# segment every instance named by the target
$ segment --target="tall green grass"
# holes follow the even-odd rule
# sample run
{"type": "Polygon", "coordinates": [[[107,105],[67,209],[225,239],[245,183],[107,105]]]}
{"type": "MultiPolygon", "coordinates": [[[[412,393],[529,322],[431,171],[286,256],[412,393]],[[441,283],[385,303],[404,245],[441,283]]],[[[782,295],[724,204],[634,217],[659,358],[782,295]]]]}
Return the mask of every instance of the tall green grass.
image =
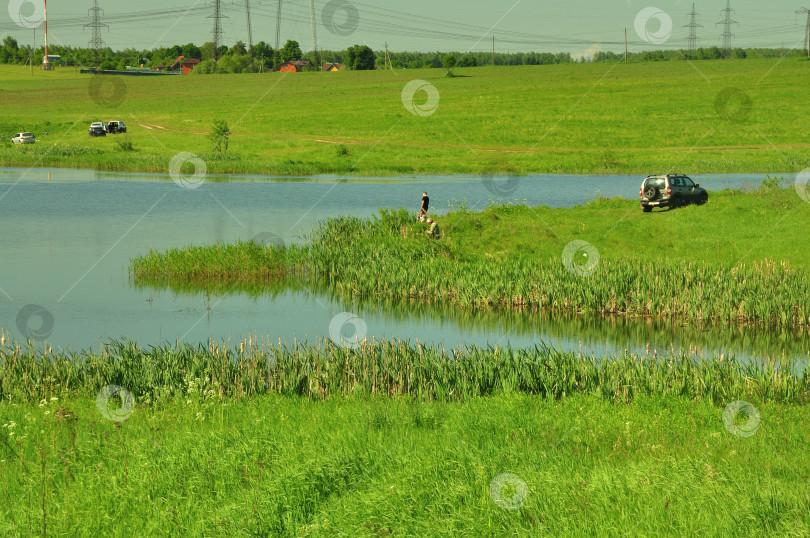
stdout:
{"type": "MultiPolygon", "coordinates": [[[[189,387],[184,396],[161,405],[137,406],[126,422],[113,422],[101,416],[94,397],[50,398],[30,404],[0,402],[0,535],[7,536],[360,536],[572,536],[593,528],[606,535],[806,536],[810,531],[806,440],[810,431],[804,406],[752,401],[762,418],[753,437],[737,438],[724,427],[722,406],[680,398],[642,397],[620,406],[596,396],[575,395],[560,401],[516,394],[471,400],[464,403],[415,402],[408,398],[333,397],[323,401],[272,395],[230,400],[189,387]],[[495,503],[490,487],[501,473],[512,473],[526,484],[526,494],[508,510],[495,503]]],[[[515,493],[506,486],[498,493],[507,500],[515,493]]]]}
{"type": "Polygon", "coordinates": [[[211,342],[197,346],[182,345],[143,348],[126,341],[104,344],[96,353],[90,350],[74,353],[8,344],[0,351],[0,401],[35,402],[53,397],[96,394],[104,386],[114,384],[128,388],[143,403],[155,403],[184,397],[191,391],[199,395],[213,394],[222,397],[250,397],[267,394],[323,399],[335,395],[406,396],[426,401],[461,401],[498,394],[522,393],[560,399],[577,393],[594,394],[614,402],[628,402],[640,395],[673,396],[719,403],[741,398],[799,404],[807,403],[810,398],[810,378],[803,363],[745,363],[724,357],[700,359],[683,354],[657,357],[631,354],[597,357],[562,351],[542,345],[529,349],[463,347],[453,349],[400,341],[365,341],[356,349],[348,349],[327,341],[282,343],[251,339],[235,343],[211,342]]]}

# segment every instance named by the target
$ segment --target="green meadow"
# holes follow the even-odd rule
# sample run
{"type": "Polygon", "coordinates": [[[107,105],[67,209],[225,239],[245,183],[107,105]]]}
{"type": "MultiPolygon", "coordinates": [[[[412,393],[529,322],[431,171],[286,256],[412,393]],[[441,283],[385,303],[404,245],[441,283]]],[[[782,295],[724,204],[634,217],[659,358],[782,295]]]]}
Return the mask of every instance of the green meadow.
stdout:
{"type": "MultiPolygon", "coordinates": [[[[49,166],[166,173],[172,157],[183,151],[200,155],[210,173],[381,175],[459,173],[628,173],[795,172],[810,167],[809,145],[803,134],[810,119],[802,84],[810,64],[798,58],[781,59],[498,67],[457,69],[454,78],[437,69],[360,72],[144,77],[82,75],[72,68],[33,73],[19,66],[0,66],[1,98],[7,106],[0,124],[0,135],[7,140],[17,131],[35,132],[39,141],[28,148],[0,144],[0,164],[7,166],[49,166]],[[419,116],[408,111],[402,101],[405,84],[418,78],[434,86],[439,105],[419,116]],[[90,139],[86,131],[91,122],[119,119],[128,123],[129,135],[90,139]],[[233,130],[227,155],[213,152],[207,135],[217,119],[226,120],[233,130]]],[[[418,111],[435,104],[423,88],[404,100],[418,111]]]]}
{"type": "Polygon", "coordinates": [[[42,406],[5,405],[2,434],[15,433],[9,440],[14,452],[0,445],[0,531],[5,536],[71,535],[208,536],[455,536],[665,535],[806,536],[808,504],[807,409],[790,405],[758,404],[761,421],[753,437],[733,436],[722,422],[723,407],[676,398],[644,397],[619,407],[594,396],[578,395],[559,402],[525,395],[502,395],[461,405],[442,403],[417,404],[409,400],[342,397],[319,402],[267,395],[234,402],[192,394],[166,406],[139,406],[125,423],[103,419],[92,397],[46,400],[42,406]]]}

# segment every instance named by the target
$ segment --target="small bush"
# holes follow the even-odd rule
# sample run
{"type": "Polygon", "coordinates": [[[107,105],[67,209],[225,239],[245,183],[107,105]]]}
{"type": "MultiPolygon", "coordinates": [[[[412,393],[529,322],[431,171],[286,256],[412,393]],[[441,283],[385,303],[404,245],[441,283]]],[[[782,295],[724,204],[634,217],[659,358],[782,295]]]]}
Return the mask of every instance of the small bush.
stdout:
{"type": "Polygon", "coordinates": [[[136,150],[135,146],[129,138],[130,137],[125,137],[116,139],[116,145],[120,151],[131,152],[136,150]]]}
{"type": "Polygon", "coordinates": [[[212,150],[222,153],[227,153],[231,131],[226,120],[215,120],[213,123],[213,131],[207,136],[212,143],[212,150]]]}

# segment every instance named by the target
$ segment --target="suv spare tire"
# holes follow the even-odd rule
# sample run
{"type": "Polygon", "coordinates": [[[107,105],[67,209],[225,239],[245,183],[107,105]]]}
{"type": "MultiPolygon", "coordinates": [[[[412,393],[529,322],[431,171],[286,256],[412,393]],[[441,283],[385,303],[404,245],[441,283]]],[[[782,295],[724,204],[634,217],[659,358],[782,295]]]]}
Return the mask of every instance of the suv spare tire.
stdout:
{"type": "Polygon", "coordinates": [[[652,199],[656,198],[658,194],[658,188],[652,185],[649,185],[644,188],[643,192],[644,196],[648,199],[652,199]]]}

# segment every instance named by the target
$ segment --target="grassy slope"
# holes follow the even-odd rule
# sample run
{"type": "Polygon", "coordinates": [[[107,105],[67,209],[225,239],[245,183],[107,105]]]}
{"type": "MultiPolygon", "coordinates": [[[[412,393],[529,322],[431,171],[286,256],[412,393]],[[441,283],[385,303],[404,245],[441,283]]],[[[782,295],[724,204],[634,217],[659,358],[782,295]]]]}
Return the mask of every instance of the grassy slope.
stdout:
{"type": "MultiPolygon", "coordinates": [[[[810,119],[800,84],[809,64],[796,59],[764,60],[571,65],[464,69],[464,77],[444,78],[442,70],[404,70],[396,72],[360,72],[168,77],[155,78],[119,77],[121,103],[114,107],[92,101],[89,77],[64,68],[53,73],[36,72],[34,77],[20,67],[0,66],[4,82],[3,101],[15,103],[0,122],[0,133],[4,139],[20,129],[35,131],[40,140],[33,148],[0,147],[0,164],[15,166],[62,166],[166,172],[170,158],[183,150],[203,155],[211,172],[317,173],[321,172],[379,174],[405,173],[558,172],[643,173],[685,170],[694,173],[730,171],[797,171],[810,166],[803,130],[810,119]],[[402,105],[401,92],[407,81],[423,78],[436,86],[442,96],[436,113],[428,117],[412,116],[402,105]],[[86,127],[91,121],[119,118],[128,123],[137,152],[120,152],[113,137],[89,140],[86,127]],[[205,134],[215,118],[227,119],[233,130],[230,156],[224,160],[210,153],[205,134]],[[739,99],[733,98],[726,109],[731,120],[718,114],[717,103],[722,91],[730,87],[741,88],[751,101],[750,114],[739,110],[739,99]],[[45,153],[54,143],[62,147],[45,153]],[[344,156],[337,142],[349,151],[344,156]]],[[[108,79],[102,93],[112,94],[112,84],[108,79]]]]}
{"type": "Polygon", "coordinates": [[[797,269],[810,270],[810,251],[803,247],[801,239],[810,215],[810,205],[801,199],[792,187],[777,191],[763,189],[754,193],[735,191],[710,192],[710,202],[704,206],[689,206],[673,210],[655,210],[650,214],[643,213],[637,201],[618,198],[612,200],[600,199],[586,205],[567,208],[494,207],[477,213],[454,213],[440,219],[452,248],[460,254],[466,253],[471,259],[486,260],[489,254],[496,261],[508,261],[510,256],[523,255],[540,259],[559,258],[566,243],[575,240],[585,240],[597,247],[602,260],[681,261],[697,263],[706,262],[727,268],[768,259],[786,263],[797,269]]]}
{"type": "MultiPolygon", "coordinates": [[[[597,532],[601,535],[676,535],[799,536],[808,534],[808,457],[804,442],[810,434],[806,407],[756,403],[761,416],[760,428],[749,438],[734,437],[723,427],[721,406],[672,398],[639,398],[627,405],[614,405],[593,396],[576,396],[560,401],[517,395],[504,395],[457,404],[418,404],[408,399],[331,398],[322,402],[271,396],[225,401],[201,395],[190,385],[187,396],[168,404],[137,408],[128,420],[118,425],[101,417],[92,398],[46,401],[38,405],[2,404],[0,455],[0,533],[11,537],[43,533],[43,519],[49,534],[85,536],[126,533],[139,535],[432,536],[570,535],[597,532]],[[516,474],[527,485],[527,497],[514,512],[495,505],[489,490],[493,478],[504,472],[516,474]]],[[[514,491],[507,486],[500,493],[509,499],[514,491]]]]}

